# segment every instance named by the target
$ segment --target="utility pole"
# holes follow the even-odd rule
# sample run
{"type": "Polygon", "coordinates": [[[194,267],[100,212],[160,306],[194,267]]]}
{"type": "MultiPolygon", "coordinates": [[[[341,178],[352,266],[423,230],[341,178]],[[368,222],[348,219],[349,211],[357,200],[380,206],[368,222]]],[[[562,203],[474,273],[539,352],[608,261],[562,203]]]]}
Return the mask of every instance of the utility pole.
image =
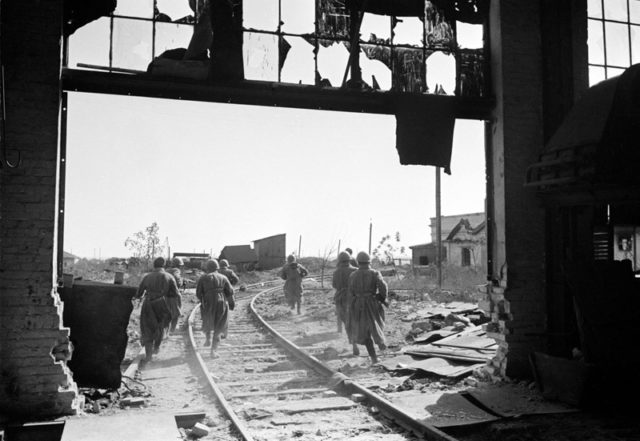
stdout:
{"type": "Polygon", "coordinates": [[[371,255],[371,251],[372,233],[372,221],[370,218],[369,233],[369,239],[368,250],[368,254],[371,255]]]}
{"type": "Polygon", "coordinates": [[[438,292],[442,290],[442,247],[441,204],[441,171],[440,167],[436,167],[435,173],[436,175],[436,234],[437,238],[436,245],[437,248],[436,253],[438,288],[438,292]]]}
{"type": "Polygon", "coordinates": [[[339,255],[341,248],[341,241],[339,238],[337,253],[337,255],[339,255]]]}
{"type": "Polygon", "coordinates": [[[301,256],[301,243],[302,237],[300,234],[299,239],[298,254],[298,258],[302,257],[301,256]]]}

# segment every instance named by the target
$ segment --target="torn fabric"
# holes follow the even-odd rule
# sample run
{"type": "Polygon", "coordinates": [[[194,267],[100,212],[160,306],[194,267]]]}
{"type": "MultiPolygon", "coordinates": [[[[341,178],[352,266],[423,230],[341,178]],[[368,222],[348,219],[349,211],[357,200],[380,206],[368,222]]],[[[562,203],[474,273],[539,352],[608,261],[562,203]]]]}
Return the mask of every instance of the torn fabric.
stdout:
{"type": "Polygon", "coordinates": [[[455,122],[455,101],[450,99],[439,100],[432,104],[426,105],[423,100],[418,100],[413,97],[398,97],[395,115],[396,119],[396,146],[401,165],[430,165],[443,168],[446,174],[451,174],[450,165],[452,149],[453,133],[455,122]]]}

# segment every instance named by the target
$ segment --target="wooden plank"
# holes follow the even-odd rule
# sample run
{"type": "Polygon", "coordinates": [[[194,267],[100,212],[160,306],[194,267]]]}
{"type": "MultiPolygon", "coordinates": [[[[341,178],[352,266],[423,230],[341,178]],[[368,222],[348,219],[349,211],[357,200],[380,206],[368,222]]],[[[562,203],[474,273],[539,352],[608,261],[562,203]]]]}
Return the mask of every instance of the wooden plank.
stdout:
{"type": "Polygon", "coordinates": [[[326,388],[306,388],[304,389],[287,389],[272,391],[258,391],[238,393],[232,394],[225,398],[229,399],[240,398],[263,396],[279,396],[301,394],[314,394],[321,393],[330,389],[326,388]]]}
{"type": "Polygon", "coordinates": [[[470,365],[467,363],[457,363],[446,360],[446,359],[434,357],[418,361],[412,363],[407,367],[414,369],[441,376],[451,378],[457,378],[469,374],[477,368],[485,365],[484,362],[470,365]]]}
{"type": "Polygon", "coordinates": [[[335,410],[343,410],[352,408],[358,405],[351,400],[344,397],[332,397],[330,398],[324,398],[300,400],[282,403],[282,404],[267,407],[264,409],[275,412],[281,412],[290,414],[307,412],[311,412],[335,410]]]}

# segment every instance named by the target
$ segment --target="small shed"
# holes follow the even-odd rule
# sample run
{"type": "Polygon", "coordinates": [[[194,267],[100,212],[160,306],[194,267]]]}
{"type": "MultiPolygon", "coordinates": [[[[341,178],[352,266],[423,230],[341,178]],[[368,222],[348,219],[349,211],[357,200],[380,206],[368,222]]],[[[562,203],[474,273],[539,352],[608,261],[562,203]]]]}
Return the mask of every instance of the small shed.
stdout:
{"type": "Polygon", "coordinates": [[[226,259],[231,264],[236,266],[239,271],[246,270],[253,270],[258,260],[258,258],[255,250],[249,245],[234,245],[232,246],[225,246],[222,250],[219,256],[219,259],[226,259]]]}
{"type": "MultiPolygon", "coordinates": [[[[436,257],[437,249],[436,244],[432,243],[428,243],[424,244],[419,244],[408,247],[412,250],[412,266],[420,265],[422,266],[436,263],[436,257]]],[[[446,248],[443,247],[442,251],[442,257],[443,261],[446,261],[446,248]]]]}
{"type": "Polygon", "coordinates": [[[74,255],[71,253],[64,251],[63,252],[63,269],[66,273],[66,271],[71,269],[75,263],[79,260],[79,257],[74,255]]]}
{"type": "Polygon", "coordinates": [[[254,244],[254,248],[258,258],[258,263],[261,269],[272,269],[280,266],[285,262],[286,239],[286,234],[279,234],[252,241],[254,244]]]}

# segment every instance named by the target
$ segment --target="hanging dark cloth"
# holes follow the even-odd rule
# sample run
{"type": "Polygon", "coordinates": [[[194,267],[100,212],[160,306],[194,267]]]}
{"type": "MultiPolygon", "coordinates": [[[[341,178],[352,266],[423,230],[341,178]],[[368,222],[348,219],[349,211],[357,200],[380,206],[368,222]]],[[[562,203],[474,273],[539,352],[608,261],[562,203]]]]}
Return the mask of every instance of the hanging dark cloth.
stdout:
{"type": "Polygon", "coordinates": [[[430,104],[426,105],[423,100],[418,100],[407,97],[398,99],[395,113],[397,126],[396,131],[396,147],[402,165],[429,165],[442,167],[447,174],[451,174],[450,166],[455,118],[454,114],[455,104],[453,100],[447,97],[430,104]]]}

